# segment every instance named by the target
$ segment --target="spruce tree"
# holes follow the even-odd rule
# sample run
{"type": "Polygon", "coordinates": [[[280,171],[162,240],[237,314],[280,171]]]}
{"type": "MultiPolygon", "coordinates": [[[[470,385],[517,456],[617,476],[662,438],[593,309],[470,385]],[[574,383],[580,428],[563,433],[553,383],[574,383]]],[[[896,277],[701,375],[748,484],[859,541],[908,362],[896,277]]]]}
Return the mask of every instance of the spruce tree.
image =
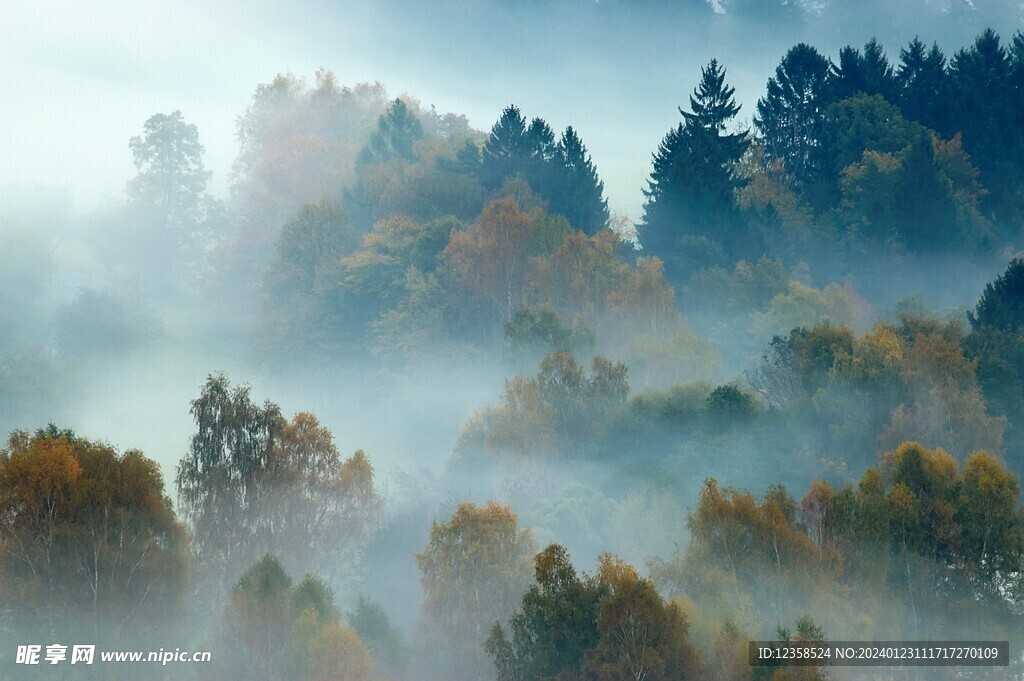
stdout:
{"type": "Polygon", "coordinates": [[[987,284],[973,312],[967,312],[972,328],[976,331],[985,327],[1016,333],[1024,328],[1024,260],[1015,257],[1010,262],[1005,272],[992,283],[987,284]]]}
{"type": "Polygon", "coordinates": [[[609,218],[607,202],[603,195],[604,186],[598,175],[597,170],[585,146],[571,125],[563,133],[556,147],[554,163],[560,177],[558,187],[551,207],[552,211],[564,215],[573,227],[592,236],[607,226],[609,218]]]}
{"type": "Polygon", "coordinates": [[[482,153],[481,181],[485,188],[492,191],[500,187],[504,179],[521,171],[530,154],[526,122],[517,106],[511,105],[504,109],[500,117],[493,127],[484,145],[482,153]]]}
{"type": "Polygon", "coordinates": [[[823,162],[819,147],[825,109],[830,102],[829,85],[830,62],[814,48],[801,42],[789,50],[768,82],[766,95],[757,102],[754,122],[764,141],[766,162],[781,160],[798,185],[805,186],[817,178],[823,162]]]}
{"type": "Polygon", "coordinates": [[[361,151],[357,161],[362,165],[386,162],[391,159],[397,157],[407,161],[415,161],[414,144],[424,136],[423,126],[403,100],[395,99],[384,114],[379,117],[377,129],[372,135],[367,145],[361,151]]]}
{"type": "Polygon", "coordinates": [[[948,87],[945,57],[938,45],[934,43],[929,50],[916,36],[900,54],[900,65],[896,75],[899,88],[899,104],[904,117],[943,133],[948,133],[947,98],[948,87]]]}
{"type": "Polygon", "coordinates": [[[747,132],[725,133],[727,126],[740,109],[734,98],[734,89],[725,84],[725,69],[715,60],[702,69],[701,80],[690,98],[690,112],[679,109],[684,120],[666,135],[653,159],[653,168],[645,194],[644,220],[640,228],[641,243],[646,252],[660,256],[665,262],[671,276],[682,274],[680,239],[685,236],[702,238],[727,248],[734,242],[735,210],[733,194],[739,183],[734,169],[749,145],[747,132]]]}

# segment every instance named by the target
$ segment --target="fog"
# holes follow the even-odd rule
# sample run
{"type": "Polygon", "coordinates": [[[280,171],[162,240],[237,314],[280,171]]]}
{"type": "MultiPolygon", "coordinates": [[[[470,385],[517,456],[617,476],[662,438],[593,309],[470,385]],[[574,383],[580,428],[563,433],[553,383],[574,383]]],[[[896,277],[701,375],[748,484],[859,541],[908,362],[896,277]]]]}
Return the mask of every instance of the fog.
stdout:
{"type": "MultiPolygon", "coordinates": [[[[33,678],[38,670],[14,662],[16,646],[75,636],[112,648],[183,647],[214,652],[207,669],[96,669],[94,678],[196,678],[498,681],[635,676],[614,619],[634,607],[659,630],[647,645],[651,678],[767,678],[745,662],[748,639],[1010,639],[1012,665],[984,678],[1019,676],[1024,584],[1024,526],[1019,479],[1024,472],[1024,262],[1024,132],[1015,113],[1024,101],[1024,8],[1011,0],[852,3],[845,0],[540,0],[338,3],[68,3],[47,0],[0,8],[0,150],[0,436],[0,581],[0,677],[33,678]],[[800,42],[832,61],[812,145],[820,167],[805,176],[752,117],[781,59],[800,42]],[[839,96],[839,49],[879,40],[893,66],[914,37],[945,51],[947,81],[927,119],[913,117],[909,96],[859,88],[839,96]],[[714,144],[749,129],[726,162],[693,137],[688,165],[664,163],[686,181],[647,193],[673,131],[695,135],[693,91],[717,59],[740,111],[706,127],[714,144]],[[1000,112],[971,128],[968,60],[990,27],[1005,47],[1006,87],[984,102],[1000,112]],[[861,117],[836,133],[838,105],[861,117]],[[517,124],[524,148],[500,147],[517,124]],[[172,148],[172,171],[155,160],[172,148]]],[[[792,678],[870,678],[845,669],[792,678]]]]}
{"type": "Polygon", "coordinates": [[[285,71],[308,78],[321,66],[334,70],[339,83],[382,81],[393,95],[407,93],[440,110],[464,113],[475,128],[485,130],[509,102],[545,118],[557,129],[570,125],[582,132],[605,182],[611,209],[639,220],[650,156],[667,129],[676,122],[702,64],[715,56],[727,66],[747,123],[780,54],[802,40],[833,56],[845,44],[861,45],[874,35],[893,55],[913,37],[938,41],[950,54],[988,26],[1007,36],[1021,23],[1020,9],[1010,0],[971,3],[923,1],[900,5],[847,6],[840,1],[800,4],[794,20],[772,20],[770,9],[758,12],[758,3],[554,0],[469,3],[450,1],[423,5],[394,2],[352,3],[219,2],[150,3],[126,8],[121,2],[101,1],[84,6],[45,0],[5,6],[0,12],[0,72],[10,91],[0,115],[6,160],[0,176],[6,204],[35,184],[70,192],[76,212],[88,212],[104,202],[119,200],[133,169],[124,143],[153,112],[180,109],[200,130],[215,194],[226,194],[228,172],[236,153],[234,118],[245,108],[255,85],[285,71]]]}

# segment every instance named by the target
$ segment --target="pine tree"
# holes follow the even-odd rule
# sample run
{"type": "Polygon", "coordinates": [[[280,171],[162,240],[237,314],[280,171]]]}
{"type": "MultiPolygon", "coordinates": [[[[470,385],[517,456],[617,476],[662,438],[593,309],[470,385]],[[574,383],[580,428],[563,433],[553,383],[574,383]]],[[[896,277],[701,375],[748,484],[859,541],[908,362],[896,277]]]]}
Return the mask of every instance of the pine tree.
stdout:
{"type": "Polygon", "coordinates": [[[644,219],[639,233],[644,250],[662,258],[671,272],[676,275],[679,239],[686,235],[703,237],[725,247],[734,240],[728,233],[735,217],[733,193],[740,184],[735,172],[736,165],[749,145],[747,131],[725,134],[726,127],[741,109],[734,101],[734,89],[725,84],[725,69],[714,59],[702,71],[701,80],[690,98],[691,113],[680,109],[684,121],[666,135],[653,159],[653,168],[645,195],[644,219]]]}
{"type": "Polygon", "coordinates": [[[973,312],[967,314],[973,329],[977,330],[986,327],[1012,332],[1017,332],[1024,327],[1024,260],[1015,257],[1010,262],[1005,272],[992,283],[987,284],[973,312]]]}
{"type": "Polygon", "coordinates": [[[786,169],[794,178],[798,185],[805,185],[816,178],[823,164],[820,152],[820,140],[824,110],[830,102],[828,98],[830,62],[814,48],[801,42],[789,50],[768,82],[766,95],[757,102],[754,123],[764,140],[766,162],[782,160],[786,169]]]}
{"type": "Polygon", "coordinates": [[[603,195],[604,186],[598,175],[597,170],[585,146],[571,125],[563,133],[556,147],[554,162],[560,176],[559,186],[551,207],[552,211],[564,215],[573,227],[592,236],[607,226],[609,218],[607,202],[603,195]]]}
{"type": "Polygon", "coordinates": [[[403,100],[396,98],[384,114],[379,117],[377,130],[373,133],[367,145],[360,153],[358,160],[360,164],[384,163],[395,157],[408,161],[415,160],[414,144],[425,136],[422,125],[403,100]]]}
{"type": "Polygon", "coordinates": [[[492,190],[497,189],[506,178],[521,170],[530,155],[529,143],[526,122],[517,106],[511,105],[504,109],[499,119],[493,126],[482,151],[481,181],[485,188],[492,190]]]}
{"type": "Polygon", "coordinates": [[[851,97],[861,93],[871,95],[877,94],[892,102],[896,102],[898,87],[894,70],[878,41],[874,37],[865,45],[863,53],[849,45],[841,49],[839,65],[832,68],[830,95],[833,100],[837,101],[851,97]]]}
{"type": "Polygon", "coordinates": [[[899,86],[899,105],[905,117],[944,133],[948,132],[947,111],[947,82],[945,57],[936,43],[929,50],[916,36],[900,54],[901,63],[896,75],[899,86]]]}
{"type": "Polygon", "coordinates": [[[557,145],[554,132],[544,119],[537,117],[532,120],[525,133],[524,140],[526,147],[527,157],[522,168],[517,169],[524,177],[532,190],[544,197],[551,205],[551,195],[553,191],[553,185],[558,182],[558,176],[556,164],[556,151],[557,145]]]}

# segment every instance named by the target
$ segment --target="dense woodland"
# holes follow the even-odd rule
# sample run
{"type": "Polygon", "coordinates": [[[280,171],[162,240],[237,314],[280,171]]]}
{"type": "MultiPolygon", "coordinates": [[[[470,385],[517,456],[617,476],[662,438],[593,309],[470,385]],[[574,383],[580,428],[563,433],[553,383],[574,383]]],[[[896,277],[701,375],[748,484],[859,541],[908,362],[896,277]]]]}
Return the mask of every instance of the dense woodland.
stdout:
{"type": "MultiPolygon", "coordinates": [[[[92,642],[109,651],[180,646],[214,653],[208,666],[96,665],[94,678],[167,678],[458,681],[878,678],[879,669],[752,668],[747,661],[747,640],[1010,639],[1013,666],[977,672],[972,678],[1017,678],[1024,625],[1024,259],[1024,33],[1002,38],[990,29],[953,53],[916,38],[891,57],[875,39],[830,56],[803,42],[784,53],[744,126],[726,65],[711,58],[680,93],[679,120],[653,151],[641,217],[611,213],[582,129],[555,130],[537,113],[509,104],[486,133],[377,83],[343,86],[325,69],[311,83],[287,73],[259,86],[237,121],[238,149],[227,199],[210,196],[199,131],[180,111],[152,115],[127,145],[137,170],[121,206],[83,220],[78,289],[66,297],[54,250],[36,225],[6,221],[0,236],[0,430],[9,435],[0,466],[0,639],[19,643],[92,642]],[[304,410],[290,415],[262,391],[285,380],[310,387],[310,404],[345,398],[385,406],[414,380],[430,377],[424,395],[456,392],[470,373],[491,397],[466,413],[439,474],[411,467],[381,483],[374,453],[304,410]],[[210,366],[188,405],[191,432],[172,471],[131,446],[80,436],[74,424],[97,376],[181,345],[234,361],[210,366]]],[[[0,646],[4,678],[41,677],[47,670],[13,665],[14,645],[0,646]]],[[[923,668],[907,678],[958,678],[956,668],[923,668]]],[[[401,427],[401,415],[380,413],[382,428],[401,427]]]]}

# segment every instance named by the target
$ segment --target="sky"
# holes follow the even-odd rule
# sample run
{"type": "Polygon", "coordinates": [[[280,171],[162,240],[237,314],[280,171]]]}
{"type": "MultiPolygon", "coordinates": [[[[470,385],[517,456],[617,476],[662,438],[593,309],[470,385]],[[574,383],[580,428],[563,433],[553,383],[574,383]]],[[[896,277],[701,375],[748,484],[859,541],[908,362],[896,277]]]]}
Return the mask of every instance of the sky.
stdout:
{"type": "Polygon", "coordinates": [[[787,15],[767,0],[489,0],[478,2],[439,0],[433,3],[314,1],[297,4],[285,0],[140,2],[38,0],[4,3],[0,10],[0,80],[8,89],[0,104],[0,215],[12,205],[63,199],[79,214],[122,201],[124,186],[134,173],[127,142],[151,114],[179,110],[198,127],[215,195],[226,195],[228,170],[237,151],[233,127],[257,85],[287,71],[311,80],[318,67],[334,70],[338,84],[380,80],[392,95],[408,94],[441,111],[466,114],[474,128],[487,130],[507,104],[517,104],[527,117],[543,116],[557,131],[570,124],[581,134],[604,180],[611,210],[639,220],[651,157],[698,80],[700,67],[714,57],[724,63],[742,105],[739,121],[749,126],[755,102],[786,48],[806,40],[833,58],[843,44],[861,45],[876,35],[892,57],[915,35],[938,42],[950,54],[990,24],[1006,39],[1022,26],[1019,0],[907,0],[897,3],[843,0],[790,0],[781,7],[800,11],[787,15]]]}

